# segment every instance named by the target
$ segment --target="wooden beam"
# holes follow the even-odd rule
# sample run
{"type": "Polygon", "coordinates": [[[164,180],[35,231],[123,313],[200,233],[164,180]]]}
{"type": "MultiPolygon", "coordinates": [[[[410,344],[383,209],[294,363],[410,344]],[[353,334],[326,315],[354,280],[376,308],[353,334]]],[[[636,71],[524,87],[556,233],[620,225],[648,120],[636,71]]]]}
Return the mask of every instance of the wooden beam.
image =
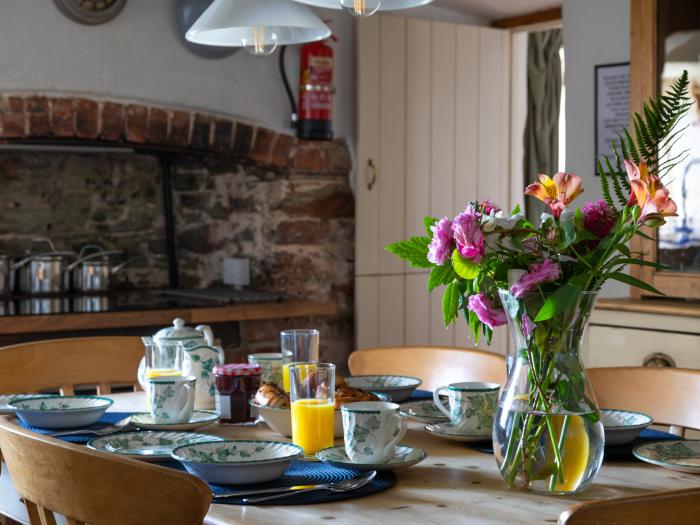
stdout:
{"type": "Polygon", "coordinates": [[[557,7],[517,16],[491,21],[491,27],[503,29],[508,29],[550,22],[560,21],[562,18],[562,7],[557,7]]]}

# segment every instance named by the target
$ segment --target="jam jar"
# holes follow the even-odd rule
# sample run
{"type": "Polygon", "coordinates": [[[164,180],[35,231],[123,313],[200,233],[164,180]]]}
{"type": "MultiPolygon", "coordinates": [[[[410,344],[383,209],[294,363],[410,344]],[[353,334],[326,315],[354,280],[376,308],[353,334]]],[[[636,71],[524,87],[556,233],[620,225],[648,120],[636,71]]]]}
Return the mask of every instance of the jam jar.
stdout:
{"type": "Polygon", "coordinates": [[[220,417],[220,422],[226,424],[255,422],[255,416],[252,412],[249,401],[256,393],[260,385],[260,375],[261,371],[259,366],[245,363],[235,363],[231,364],[216,365],[213,370],[215,375],[216,389],[215,400],[217,413],[220,417]]]}

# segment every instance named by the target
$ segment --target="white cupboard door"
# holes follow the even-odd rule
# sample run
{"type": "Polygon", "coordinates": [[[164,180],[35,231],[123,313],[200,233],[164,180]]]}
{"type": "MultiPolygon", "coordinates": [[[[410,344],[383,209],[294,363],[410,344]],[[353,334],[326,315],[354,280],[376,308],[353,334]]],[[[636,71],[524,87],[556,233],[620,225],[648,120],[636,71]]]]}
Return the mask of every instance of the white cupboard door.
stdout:
{"type": "MultiPolygon", "coordinates": [[[[389,15],[377,15],[357,22],[358,117],[357,130],[356,332],[358,348],[403,345],[474,346],[463,319],[446,329],[442,319],[442,289],[427,293],[427,269],[410,268],[384,249],[387,244],[424,233],[423,215],[451,217],[463,210],[469,201],[488,198],[507,207],[510,190],[509,168],[510,37],[507,31],[389,15]]],[[[504,329],[494,335],[493,350],[504,354],[508,338],[504,329]]]]}

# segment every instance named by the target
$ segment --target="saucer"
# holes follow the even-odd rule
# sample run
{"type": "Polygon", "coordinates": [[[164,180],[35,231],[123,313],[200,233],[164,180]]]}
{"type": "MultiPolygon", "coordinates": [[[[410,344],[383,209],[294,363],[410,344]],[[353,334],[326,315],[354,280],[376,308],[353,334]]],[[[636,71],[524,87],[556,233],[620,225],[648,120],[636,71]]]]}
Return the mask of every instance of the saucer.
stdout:
{"type": "Polygon", "coordinates": [[[489,441],[493,438],[489,435],[482,435],[478,436],[465,434],[456,429],[453,423],[449,422],[433,424],[427,424],[424,429],[429,433],[438,437],[449,440],[460,442],[466,442],[489,441]]]}
{"type": "Polygon", "coordinates": [[[633,449],[634,456],[643,461],[673,470],[686,473],[696,474],[700,474],[700,440],[680,440],[676,441],[666,441],[646,443],[638,445],[633,449]]]}
{"type": "Polygon", "coordinates": [[[424,400],[408,402],[401,404],[400,413],[403,416],[408,417],[423,423],[439,423],[449,421],[449,418],[442,413],[437,407],[432,399],[428,400],[424,400]]]}
{"type": "Polygon", "coordinates": [[[186,431],[195,429],[215,422],[220,418],[215,412],[211,411],[196,410],[193,414],[189,421],[185,423],[154,423],[151,414],[145,412],[133,414],[131,418],[131,424],[139,429],[152,430],[186,431]]]}
{"type": "Polygon", "coordinates": [[[367,471],[371,470],[382,471],[391,471],[409,467],[422,461],[427,457],[427,453],[424,449],[415,448],[405,445],[398,445],[394,455],[387,463],[381,464],[363,464],[353,463],[348,457],[344,446],[338,446],[324,449],[317,452],[316,456],[321,461],[336,467],[345,468],[349,468],[360,471],[367,471]]]}
{"type": "Polygon", "coordinates": [[[145,431],[141,432],[118,433],[93,439],[87,444],[88,448],[104,452],[110,452],[121,456],[148,461],[162,461],[171,459],[171,453],[175,448],[185,445],[204,442],[223,441],[222,437],[205,434],[180,432],[145,431]]]}

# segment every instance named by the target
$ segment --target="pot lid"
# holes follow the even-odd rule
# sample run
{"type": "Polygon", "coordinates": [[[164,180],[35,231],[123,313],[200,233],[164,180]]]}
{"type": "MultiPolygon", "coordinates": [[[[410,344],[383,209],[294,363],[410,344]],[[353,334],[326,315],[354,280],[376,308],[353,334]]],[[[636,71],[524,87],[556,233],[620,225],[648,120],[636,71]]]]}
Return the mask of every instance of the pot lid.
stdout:
{"type": "Polygon", "coordinates": [[[186,326],[183,318],[176,318],[173,322],[173,326],[164,328],[160,330],[154,335],[153,339],[157,341],[170,340],[204,339],[205,339],[204,334],[200,331],[194,328],[186,326]]]}

